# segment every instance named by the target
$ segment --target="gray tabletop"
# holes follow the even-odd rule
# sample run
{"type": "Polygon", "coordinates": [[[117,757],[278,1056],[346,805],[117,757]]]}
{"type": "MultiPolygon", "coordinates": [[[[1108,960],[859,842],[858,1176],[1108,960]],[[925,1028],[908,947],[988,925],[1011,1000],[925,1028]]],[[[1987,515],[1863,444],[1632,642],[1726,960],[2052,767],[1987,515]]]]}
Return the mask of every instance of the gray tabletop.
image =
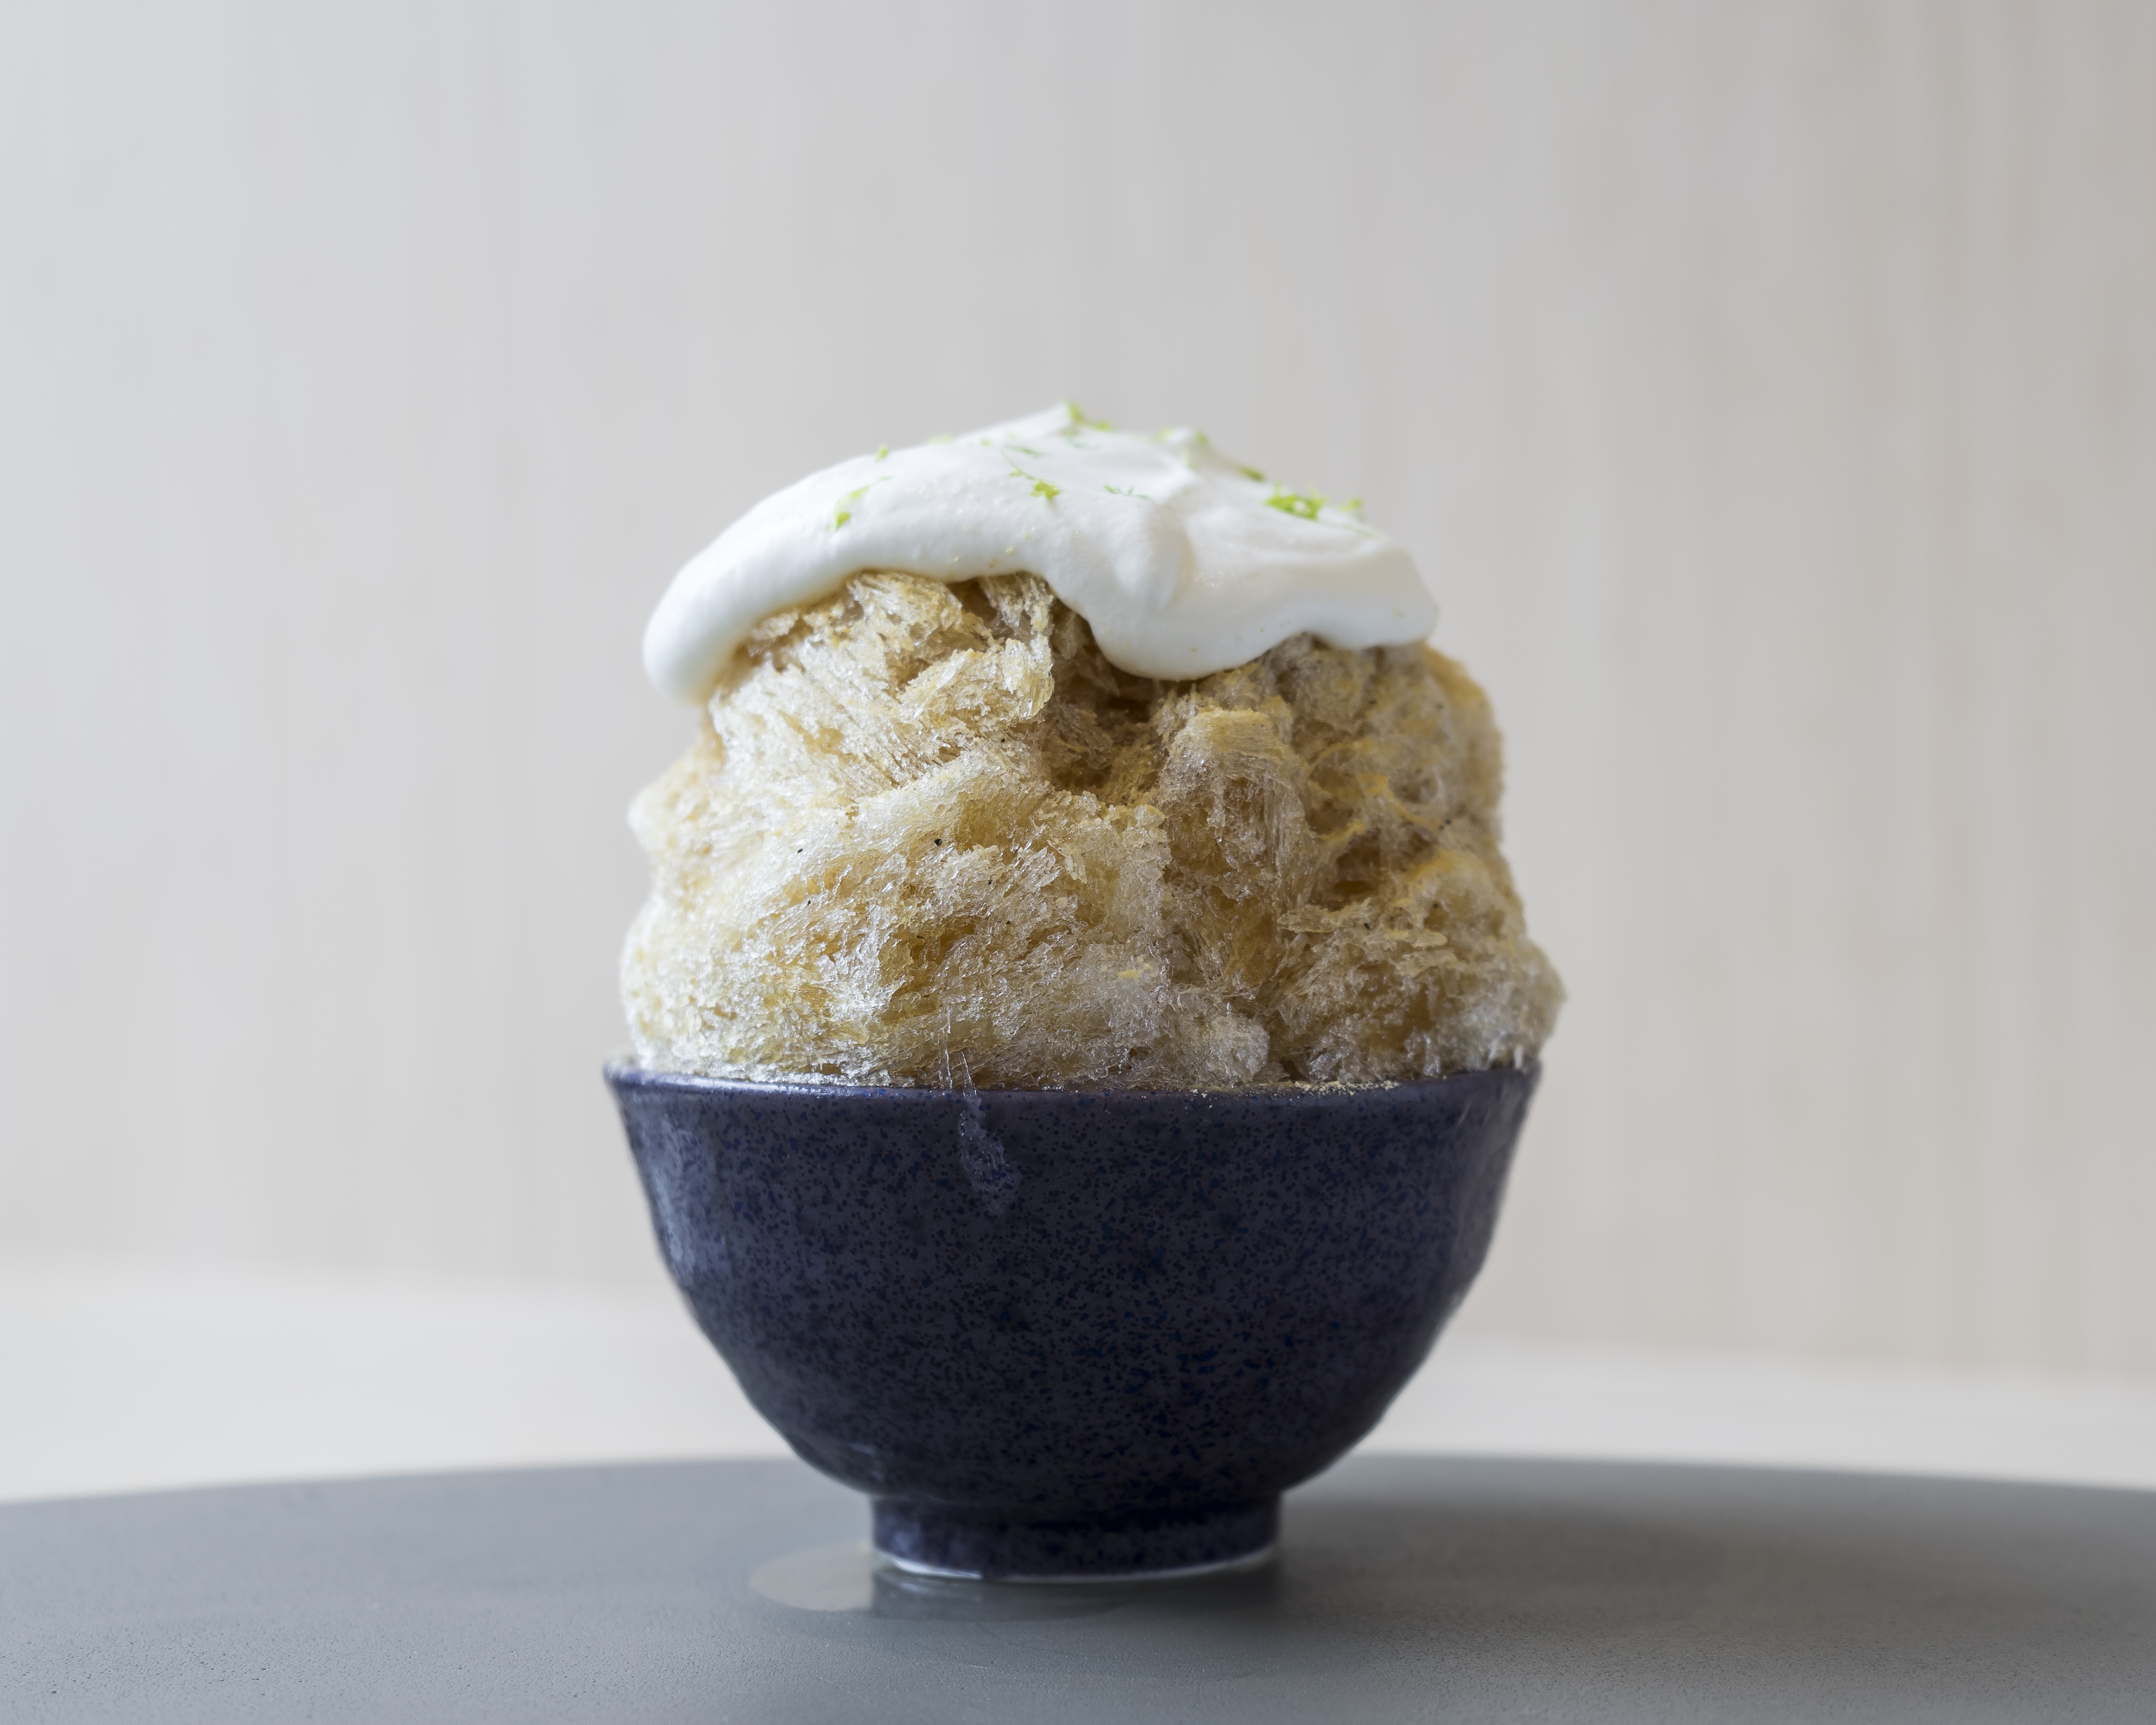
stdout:
{"type": "Polygon", "coordinates": [[[0,1716],[12,1721],[542,1721],[1583,1720],[2156,1719],[2156,1494],[1758,1471],[1460,1459],[1356,1457],[1290,1497],[1281,1560],[1256,1574],[1154,1588],[1027,1588],[907,1581],[870,1568],[862,1501],[789,1461],[643,1466],[192,1491],[0,1508],[0,1716]]]}

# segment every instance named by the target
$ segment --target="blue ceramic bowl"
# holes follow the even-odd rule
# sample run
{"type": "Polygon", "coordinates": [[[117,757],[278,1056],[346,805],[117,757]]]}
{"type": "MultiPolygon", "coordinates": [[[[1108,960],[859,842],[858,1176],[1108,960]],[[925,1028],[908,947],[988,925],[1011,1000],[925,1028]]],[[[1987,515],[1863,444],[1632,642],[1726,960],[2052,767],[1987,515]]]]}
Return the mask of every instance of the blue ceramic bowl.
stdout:
{"type": "Polygon", "coordinates": [[[907,1569],[977,1577],[1082,1579],[1186,1570],[1246,1561],[1271,1547],[1281,1491],[1320,1471],[1366,1434],[1422,1361],[1484,1260],[1536,1070],[1502,1070],[1381,1088],[1217,1091],[988,1091],[761,1085],[648,1073],[608,1068],[670,1272],[752,1401],[806,1461],[872,1497],[877,1550],[907,1569]]]}

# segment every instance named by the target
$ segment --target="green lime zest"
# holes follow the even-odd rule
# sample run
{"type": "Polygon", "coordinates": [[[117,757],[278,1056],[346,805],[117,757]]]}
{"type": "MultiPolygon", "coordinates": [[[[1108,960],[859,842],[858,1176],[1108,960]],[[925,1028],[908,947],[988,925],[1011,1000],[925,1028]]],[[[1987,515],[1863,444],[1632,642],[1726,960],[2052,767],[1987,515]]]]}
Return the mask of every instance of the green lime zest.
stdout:
{"type": "Polygon", "coordinates": [[[1271,495],[1265,501],[1265,506],[1299,519],[1316,521],[1325,506],[1326,500],[1322,495],[1291,492],[1275,485],[1271,495]]]}
{"type": "Polygon", "coordinates": [[[1025,471],[1014,462],[1010,465],[1010,475],[1031,483],[1031,495],[1039,496],[1051,503],[1060,493],[1061,488],[1025,471]]]}
{"type": "Polygon", "coordinates": [[[852,518],[852,511],[849,506],[862,497],[867,490],[887,481],[878,479],[844,494],[839,500],[836,508],[831,530],[835,532],[847,525],[852,518]]]}

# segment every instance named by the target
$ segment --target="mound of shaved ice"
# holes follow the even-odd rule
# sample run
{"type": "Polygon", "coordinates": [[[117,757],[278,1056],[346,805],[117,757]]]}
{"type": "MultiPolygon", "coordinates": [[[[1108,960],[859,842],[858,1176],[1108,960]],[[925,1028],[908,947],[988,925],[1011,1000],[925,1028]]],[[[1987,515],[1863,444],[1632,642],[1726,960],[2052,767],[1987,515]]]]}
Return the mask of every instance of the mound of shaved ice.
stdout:
{"type": "Polygon", "coordinates": [[[765,619],[706,706],[701,737],[633,806],[632,824],[653,865],[654,890],[624,948],[622,988],[639,1063],[648,1070],[762,1081],[1015,1087],[1222,1088],[1284,1082],[1382,1082],[1527,1062],[1550,1034],[1563,993],[1553,968],[1531,940],[1498,843],[1501,744],[1484,695],[1455,663],[1422,646],[1339,650],[1298,635],[1248,664],[1191,682],[1152,681],[1118,670],[1096,649],[1086,624],[1031,574],[958,583],[870,572],[829,599],[765,619]]]}

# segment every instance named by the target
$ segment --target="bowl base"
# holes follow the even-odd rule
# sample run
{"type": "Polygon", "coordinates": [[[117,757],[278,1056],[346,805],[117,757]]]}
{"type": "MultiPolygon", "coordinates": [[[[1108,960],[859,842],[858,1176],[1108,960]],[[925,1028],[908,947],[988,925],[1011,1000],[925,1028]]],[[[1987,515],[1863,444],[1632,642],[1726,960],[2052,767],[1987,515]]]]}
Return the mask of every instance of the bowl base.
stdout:
{"type": "Polygon", "coordinates": [[[1276,1544],[1280,1505],[1278,1497],[1263,1502],[1127,1517],[1033,1522],[994,1517],[884,1497],[874,1502],[872,1545],[879,1558],[908,1574],[951,1579],[1023,1582],[1101,1582],[1176,1579],[1248,1567],[1266,1561],[1276,1544]]]}

